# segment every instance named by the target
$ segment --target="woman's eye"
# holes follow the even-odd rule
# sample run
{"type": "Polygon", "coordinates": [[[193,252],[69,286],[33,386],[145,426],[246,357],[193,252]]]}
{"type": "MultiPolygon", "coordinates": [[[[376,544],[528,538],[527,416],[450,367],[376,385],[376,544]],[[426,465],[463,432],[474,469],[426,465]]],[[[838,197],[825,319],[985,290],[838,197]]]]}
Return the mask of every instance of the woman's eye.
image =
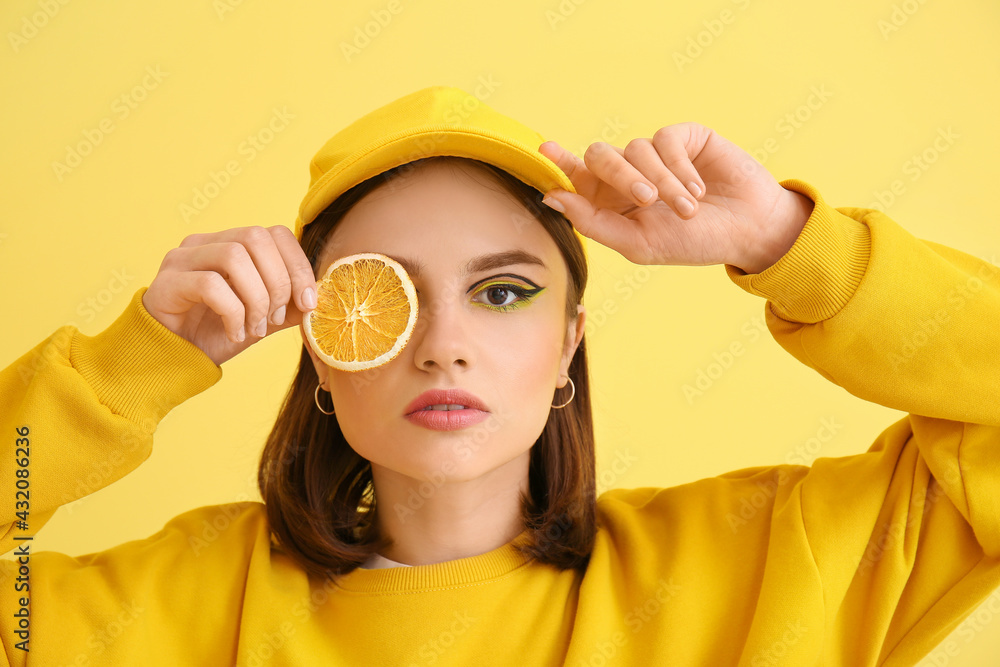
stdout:
{"type": "MultiPolygon", "coordinates": [[[[494,283],[478,290],[473,297],[473,302],[481,304],[492,310],[502,311],[511,310],[527,304],[536,296],[546,288],[542,287],[529,287],[508,283],[494,283]]],[[[416,289],[416,295],[421,295],[420,289],[416,289]]]]}
{"type": "Polygon", "coordinates": [[[511,284],[494,284],[481,289],[476,296],[483,295],[483,300],[475,299],[480,303],[496,310],[506,310],[519,307],[527,302],[533,294],[541,290],[530,290],[511,284]]]}
{"type": "Polygon", "coordinates": [[[518,296],[513,290],[506,287],[499,287],[495,286],[487,289],[486,292],[487,298],[492,305],[501,306],[510,305],[511,301],[507,300],[518,296]]]}

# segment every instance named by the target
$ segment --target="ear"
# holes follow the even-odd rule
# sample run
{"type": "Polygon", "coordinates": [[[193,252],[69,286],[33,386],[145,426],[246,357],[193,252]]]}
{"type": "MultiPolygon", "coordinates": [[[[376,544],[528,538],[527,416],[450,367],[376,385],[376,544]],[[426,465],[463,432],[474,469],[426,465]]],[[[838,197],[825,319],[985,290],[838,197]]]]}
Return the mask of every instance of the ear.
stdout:
{"type": "Polygon", "coordinates": [[[568,322],[565,340],[566,342],[560,364],[560,378],[566,377],[567,381],[557,385],[557,389],[563,387],[568,383],[568,369],[585,332],[586,312],[585,307],[581,304],[577,304],[577,316],[568,322]]]}
{"type": "Polygon", "coordinates": [[[326,385],[328,379],[329,367],[323,362],[319,358],[308,342],[305,335],[303,326],[300,324],[298,327],[304,346],[312,361],[321,385],[326,385]]]}

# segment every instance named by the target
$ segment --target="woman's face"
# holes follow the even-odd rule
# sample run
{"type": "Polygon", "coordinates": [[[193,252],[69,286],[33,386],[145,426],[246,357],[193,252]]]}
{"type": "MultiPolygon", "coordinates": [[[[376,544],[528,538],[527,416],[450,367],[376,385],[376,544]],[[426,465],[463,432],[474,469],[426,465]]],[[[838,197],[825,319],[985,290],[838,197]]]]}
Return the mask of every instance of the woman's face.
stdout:
{"type": "Polygon", "coordinates": [[[342,432],[354,451],[371,462],[376,478],[390,474],[435,483],[466,481],[507,470],[523,476],[529,451],[543,430],[557,388],[566,385],[569,364],[583,334],[585,317],[582,304],[575,319],[566,322],[567,267],[555,243],[538,220],[477,168],[437,162],[424,164],[370,193],[348,212],[328,240],[318,273],[321,277],[335,259],[362,252],[377,252],[398,260],[407,268],[418,294],[418,320],[409,341],[396,358],[378,368],[355,373],[332,369],[319,360],[307,344],[321,382],[326,379],[342,432]],[[489,413],[483,422],[450,431],[434,430],[406,419],[408,405],[429,389],[461,389],[478,397],[489,413]],[[468,272],[468,265],[483,264],[488,256],[518,251],[532,255],[542,262],[496,261],[468,272]],[[507,285],[537,293],[522,299],[507,285]]]}

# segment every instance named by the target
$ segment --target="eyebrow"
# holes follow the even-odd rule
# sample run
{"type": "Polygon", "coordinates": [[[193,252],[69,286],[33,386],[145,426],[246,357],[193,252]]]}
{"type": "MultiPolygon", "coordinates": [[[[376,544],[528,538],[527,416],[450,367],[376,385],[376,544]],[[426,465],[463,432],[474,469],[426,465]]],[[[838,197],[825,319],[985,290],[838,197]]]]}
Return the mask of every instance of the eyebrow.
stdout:
{"type": "MultiPolygon", "coordinates": [[[[529,264],[538,265],[547,268],[543,260],[527,251],[518,249],[507,251],[480,255],[473,258],[466,264],[465,271],[466,275],[511,265],[520,264],[529,264]]],[[[406,257],[391,257],[404,267],[409,275],[415,278],[420,278],[425,265],[406,257]]]]}

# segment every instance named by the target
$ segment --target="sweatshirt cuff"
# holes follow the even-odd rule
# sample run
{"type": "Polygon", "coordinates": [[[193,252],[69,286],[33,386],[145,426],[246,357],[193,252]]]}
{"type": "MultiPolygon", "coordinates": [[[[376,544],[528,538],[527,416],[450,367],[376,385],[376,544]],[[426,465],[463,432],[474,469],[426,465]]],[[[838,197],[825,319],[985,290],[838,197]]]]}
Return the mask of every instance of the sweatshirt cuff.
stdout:
{"type": "Polygon", "coordinates": [[[142,298],[149,286],[138,289],[121,315],[106,329],[97,335],[89,336],[76,332],[71,343],[70,362],[92,388],[101,403],[114,413],[141,425],[146,431],[152,433],[161,419],[178,404],[215,384],[222,377],[222,370],[200,348],[166,328],[143,308],[142,298]]]}
{"type": "Polygon", "coordinates": [[[788,179],[780,182],[781,187],[803,194],[814,202],[814,208],[803,229],[793,245],[777,262],[760,273],[748,274],[738,267],[725,264],[727,275],[737,285],[749,293],[767,298],[772,312],[784,320],[805,323],[815,323],[832,317],[844,307],[855,293],[866,271],[871,248],[871,238],[867,225],[844,214],[828,205],[815,187],[797,179],[788,179]]]}

